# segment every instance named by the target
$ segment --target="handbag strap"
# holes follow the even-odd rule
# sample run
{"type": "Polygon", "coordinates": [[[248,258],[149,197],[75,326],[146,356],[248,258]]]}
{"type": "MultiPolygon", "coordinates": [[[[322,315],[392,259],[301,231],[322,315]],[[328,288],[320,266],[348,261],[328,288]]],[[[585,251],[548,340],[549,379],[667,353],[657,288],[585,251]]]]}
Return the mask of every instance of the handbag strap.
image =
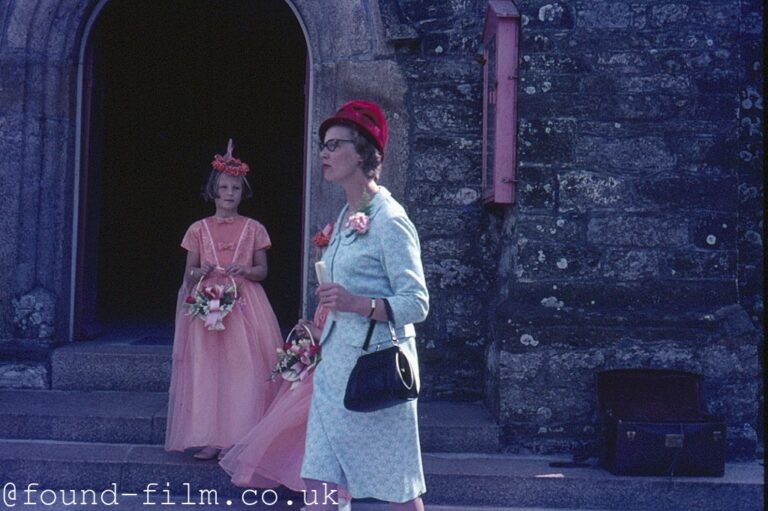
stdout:
{"type": "MultiPolygon", "coordinates": [[[[387,322],[390,332],[392,342],[394,345],[398,345],[398,341],[395,328],[394,327],[394,315],[391,306],[386,298],[381,298],[384,304],[387,317],[387,322]]],[[[362,347],[363,351],[367,351],[369,346],[376,322],[377,320],[371,319],[364,343],[362,347]]]]}

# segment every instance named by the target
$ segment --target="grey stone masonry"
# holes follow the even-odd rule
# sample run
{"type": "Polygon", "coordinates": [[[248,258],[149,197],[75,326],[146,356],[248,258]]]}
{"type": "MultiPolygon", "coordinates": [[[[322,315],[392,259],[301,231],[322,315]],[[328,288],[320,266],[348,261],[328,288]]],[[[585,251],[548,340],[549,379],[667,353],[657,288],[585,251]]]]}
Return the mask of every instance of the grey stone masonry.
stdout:
{"type": "Polygon", "coordinates": [[[493,339],[488,348],[487,399],[505,427],[507,448],[517,452],[572,451],[589,447],[596,435],[594,373],[604,369],[638,367],[682,369],[705,375],[704,400],[709,412],[727,419],[729,458],[753,456],[759,430],[759,403],[762,398],[759,358],[763,344],[763,244],[762,106],[761,3],[750,1],[694,2],[640,2],[520,1],[521,31],[518,203],[504,213],[500,242],[499,299],[495,305],[493,339]]]}

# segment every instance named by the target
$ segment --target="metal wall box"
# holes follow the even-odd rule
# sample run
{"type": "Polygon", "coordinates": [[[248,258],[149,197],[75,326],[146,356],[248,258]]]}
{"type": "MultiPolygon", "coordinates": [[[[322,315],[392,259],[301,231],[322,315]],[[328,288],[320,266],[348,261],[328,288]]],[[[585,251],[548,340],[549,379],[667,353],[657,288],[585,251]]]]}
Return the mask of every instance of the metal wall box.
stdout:
{"type": "Polygon", "coordinates": [[[513,2],[508,0],[490,0],[486,15],[483,32],[483,124],[482,167],[482,199],[484,204],[510,204],[514,202],[516,181],[515,174],[517,159],[517,96],[518,74],[518,47],[520,20],[520,14],[513,2]]]}

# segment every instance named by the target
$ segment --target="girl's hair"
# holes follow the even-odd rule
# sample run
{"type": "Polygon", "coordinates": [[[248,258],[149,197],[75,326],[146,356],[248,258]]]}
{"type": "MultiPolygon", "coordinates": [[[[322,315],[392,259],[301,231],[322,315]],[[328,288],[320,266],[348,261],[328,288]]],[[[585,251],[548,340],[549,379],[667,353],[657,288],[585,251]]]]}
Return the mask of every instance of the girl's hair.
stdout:
{"type": "Polygon", "coordinates": [[[359,130],[354,124],[342,121],[336,124],[349,128],[351,132],[351,139],[353,140],[356,151],[362,157],[362,171],[364,175],[370,179],[379,180],[382,169],[383,155],[364,133],[359,130]]]}
{"type": "MultiPolygon", "coordinates": [[[[212,170],[204,187],[202,192],[202,196],[205,201],[211,202],[218,198],[218,182],[222,173],[216,170],[212,170]]],[[[238,176],[241,180],[243,187],[242,200],[253,198],[253,191],[246,177],[244,176],[238,176]]]]}

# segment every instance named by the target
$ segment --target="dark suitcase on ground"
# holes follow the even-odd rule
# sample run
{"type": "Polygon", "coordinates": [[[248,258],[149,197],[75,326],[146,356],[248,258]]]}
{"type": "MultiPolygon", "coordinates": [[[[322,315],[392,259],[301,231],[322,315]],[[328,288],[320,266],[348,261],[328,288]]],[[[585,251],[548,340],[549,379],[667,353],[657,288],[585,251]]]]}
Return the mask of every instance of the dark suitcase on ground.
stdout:
{"type": "Polygon", "coordinates": [[[704,413],[700,393],[702,377],[698,374],[679,371],[646,369],[622,369],[598,372],[596,382],[602,447],[600,459],[601,465],[616,475],[661,476],[722,476],[724,472],[726,429],[724,422],[704,413]]]}

